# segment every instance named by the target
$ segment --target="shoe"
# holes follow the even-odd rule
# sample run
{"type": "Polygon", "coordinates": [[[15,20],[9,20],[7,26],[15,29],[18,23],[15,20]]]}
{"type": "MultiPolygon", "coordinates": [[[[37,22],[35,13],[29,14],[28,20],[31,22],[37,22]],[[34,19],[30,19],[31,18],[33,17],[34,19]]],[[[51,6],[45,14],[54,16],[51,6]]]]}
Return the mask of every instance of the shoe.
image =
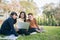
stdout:
{"type": "Polygon", "coordinates": [[[37,34],[37,32],[32,32],[31,35],[33,34],[37,34]]]}

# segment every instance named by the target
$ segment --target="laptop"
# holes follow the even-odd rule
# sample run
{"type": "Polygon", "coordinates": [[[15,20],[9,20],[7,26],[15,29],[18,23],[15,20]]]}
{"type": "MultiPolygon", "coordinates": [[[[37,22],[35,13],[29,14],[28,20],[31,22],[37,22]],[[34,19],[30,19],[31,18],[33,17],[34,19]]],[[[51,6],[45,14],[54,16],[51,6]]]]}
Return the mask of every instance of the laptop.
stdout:
{"type": "Polygon", "coordinates": [[[29,29],[29,23],[27,22],[18,22],[17,26],[18,24],[18,29],[29,29]]]}

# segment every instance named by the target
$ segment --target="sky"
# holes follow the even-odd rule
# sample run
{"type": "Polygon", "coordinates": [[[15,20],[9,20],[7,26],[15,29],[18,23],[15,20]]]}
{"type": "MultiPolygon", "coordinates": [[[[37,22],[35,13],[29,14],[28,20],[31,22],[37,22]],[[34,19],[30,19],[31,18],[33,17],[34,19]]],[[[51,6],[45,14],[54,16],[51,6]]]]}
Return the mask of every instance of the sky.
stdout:
{"type": "MultiPolygon", "coordinates": [[[[36,6],[41,7],[47,3],[56,3],[54,4],[59,3],[60,0],[32,0],[38,5],[36,6]]],[[[10,3],[11,3],[11,0],[4,0],[6,1],[10,3]]]]}
{"type": "Polygon", "coordinates": [[[47,3],[56,3],[54,4],[59,3],[60,0],[34,0],[34,2],[38,5],[36,6],[41,7],[47,3]]]}
{"type": "Polygon", "coordinates": [[[43,11],[42,7],[46,4],[52,3],[57,4],[60,2],[60,0],[34,0],[34,1],[39,9],[40,13],[39,11],[38,16],[39,14],[42,15],[42,11],[43,11]]]}

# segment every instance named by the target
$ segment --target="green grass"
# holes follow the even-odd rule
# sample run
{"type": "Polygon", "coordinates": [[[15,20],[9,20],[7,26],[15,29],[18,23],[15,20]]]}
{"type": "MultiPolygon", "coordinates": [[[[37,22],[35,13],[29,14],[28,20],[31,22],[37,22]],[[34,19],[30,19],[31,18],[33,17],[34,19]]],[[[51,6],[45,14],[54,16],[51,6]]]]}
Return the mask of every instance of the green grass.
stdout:
{"type": "Polygon", "coordinates": [[[44,33],[38,33],[33,35],[25,36],[21,36],[16,40],[60,40],[60,27],[56,26],[58,27],[49,26],[48,28],[48,26],[44,26],[44,29],[47,31],[44,33]]]}

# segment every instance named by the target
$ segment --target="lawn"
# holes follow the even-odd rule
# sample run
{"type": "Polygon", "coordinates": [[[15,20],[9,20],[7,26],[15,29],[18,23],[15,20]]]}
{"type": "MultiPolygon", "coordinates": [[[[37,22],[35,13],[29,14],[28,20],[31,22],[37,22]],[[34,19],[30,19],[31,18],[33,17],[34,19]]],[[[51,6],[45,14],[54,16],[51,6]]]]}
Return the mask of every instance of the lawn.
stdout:
{"type": "Polygon", "coordinates": [[[58,27],[50,26],[44,26],[44,29],[47,31],[44,33],[38,33],[33,35],[25,36],[21,36],[16,40],[60,40],[60,27],[56,26],[58,27]]]}

